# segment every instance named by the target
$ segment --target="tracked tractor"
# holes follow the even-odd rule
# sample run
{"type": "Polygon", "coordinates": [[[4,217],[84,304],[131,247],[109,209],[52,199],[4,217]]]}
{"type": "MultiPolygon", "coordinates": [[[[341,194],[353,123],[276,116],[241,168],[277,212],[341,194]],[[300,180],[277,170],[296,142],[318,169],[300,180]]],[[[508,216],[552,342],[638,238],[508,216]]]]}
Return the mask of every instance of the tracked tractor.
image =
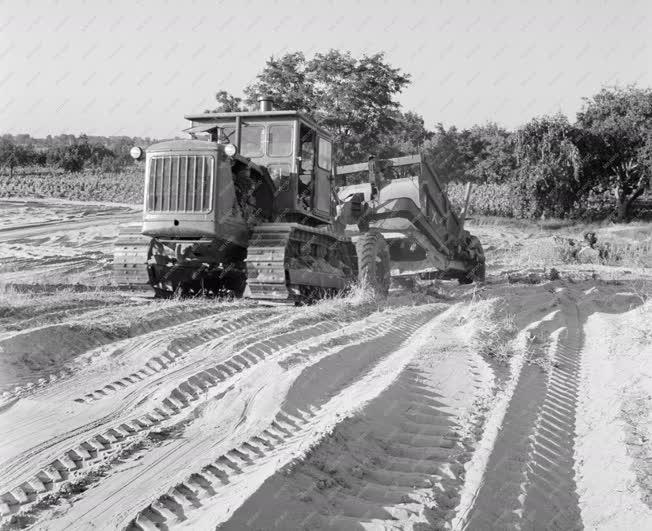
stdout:
{"type": "Polygon", "coordinates": [[[131,150],[134,158],[145,161],[145,185],[142,224],[122,227],[115,246],[113,273],[116,284],[129,288],[150,287],[159,297],[174,294],[239,297],[290,302],[304,302],[340,293],[359,281],[380,295],[388,292],[392,272],[399,276],[437,273],[458,278],[463,282],[484,278],[484,257],[479,242],[463,230],[463,219],[455,215],[434,173],[421,158],[376,162],[373,158],[366,164],[335,169],[331,135],[306,115],[298,112],[273,110],[269,99],[261,98],[258,112],[207,113],[185,116],[192,124],[186,131],[191,139],[167,141],[131,150]],[[415,177],[392,180],[391,169],[408,163],[417,168],[415,177]],[[346,176],[355,173],[369,174],[366,184],[345,186],[346,176]]]}

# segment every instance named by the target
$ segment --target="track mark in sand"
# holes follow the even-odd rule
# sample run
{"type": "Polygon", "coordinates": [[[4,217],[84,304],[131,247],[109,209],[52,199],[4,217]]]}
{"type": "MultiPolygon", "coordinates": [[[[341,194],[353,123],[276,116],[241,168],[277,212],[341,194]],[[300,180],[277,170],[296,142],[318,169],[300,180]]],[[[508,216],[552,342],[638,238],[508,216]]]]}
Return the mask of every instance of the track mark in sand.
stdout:
{"type": "MultiPolygon", "coordinates": [[[[304,461],[276,473],[234,513],[220,529],[361,529],[369,527],[376,529],[401,529],[411,526],[438,529],[451,519],[464,481],[464,466],[473,451],[473,441],[466,437],[476,428],[477,420],[471,416],[476,400],[490,383],[491,369],[471,353],[444,345],[440,352],[436,347],[419,348],[413,347],[413,358],[396,380],[353,417],[342,422],[310,452],[304,461]]],[[[441,342],[442,336],[436,333],[431,336],[441,342]]]]}
{"type": "MultiPolygon", "coordinates": [[[[144,435],[153,428],[162,427],[178,420],[178,415],[193,402],[209,400],[212,388],[251,368],[259,362],[285,351],[305,354],[307,350],[299,340],[309,336],[304,342],[315,347],[332,340],[331,335],[341,330],[343,323],[336,321],[324,321],[308,326],[305,318],[296,319],[305,325],[302,329],[293,331],[283,322],[276,335],[269,336],[269,330],[257,329],[258,333],[245,339],[237,339],[229,345],[216,345],[220,347],[233,349],[238,344],[254,341],[250,346],[239,351],[214,367],[200,371],[183,382],[155,407],[137,417],[119,423],[65,451],[63,455],[39,471],[25,482],[0,495],[0,499],[5,500],[4,514],[15,514],[36,501],[41,501],[39,511],[48,505],[43,499],[43,495],[67,484],[72,473],[78,480],[82,470],[88,473],[91,467],[106,461],[108,456],[122,450],[126,441],[140,434],[144,435]],[[30,485],[45,482],[46,489],[35,489],[30,485]],[[255,341],[258,337],[266,335],[267,339],[255,341]],[[23,495],[23,491],[28,492],[27,496],[23,495]]],[[[241,326],[231,331],[241,333],[241,326]]]]}
{"type": "Polygon", "coordinates": [[[68,450],[58,458],[19,485],[1,494],[0,514],[4,516],[17,513],[32,503],[41,501],[42,508],[49,505],[45,500],[45,496],[55,492],[72,481],[80,479],[89,468],[105,461],[107,457],[124,449],[123,443],[132,436],[139,432],[150,429],[171,417],[170,413],[161,408],[155,408],[151,411],[143,415],[121,423],[85,440],[68,450]]]}
{"type": "MultiPolygon", "coordinates": [[[[263,476],[272,475],[278,468],[299,455],[323,436],[324,426],[337,420],[337,411],[332,410],[332,402],[342,403],[341,395],[361,382],[360,377],[375,366],[433,316],[431,310],[415,316],[394,317],[391,323],[379,323],[376,327],[375,334],[371,332],[351,336],[347,345],[332,345],[333,354],[323,353],[326,345],[319,345],[323,362],[343,351],[348,351],[349,357],[355,356],[357,350],[365,351],[361,355],[362,363],[352,366],[347,379],[338,381],[324,377],[331,385],[326,387],[310,385],[314,374],[329,374],[319,362],[304,368],[299,364],[293,364],[285,371],[296,371],[298,375],[291,387],[286,400],[271,423],[244,442],[202,466],[139,512],[129,525],[127,529],[163,529],[184,522],[196,513],[201,513],[211,508],[220,507],[223,514],[224,504],[222,498],[229,495],[229,489],[241,490],[251,488],[248,478],[264,469],[263,476]],[[298,388],[302,390],[293,398],[293,390],[298,388]],[[369,351],[375,355],[368,356],[369,351]]],[[[225,517],[216,517],[216,524],[225,517]]],[[[349,399],[347,406],[354,407],[349,399]]],[[[342,367],[338,359],[340,372],[342,367]]]]}
{"type": "MultiPolygon", "coordinates": [[[[183,358],[189,351],[198,346],[213,340],[222,338],[252,324],[260,319],[260,315],[244,314],[216,329],[207,329],[198,334],[194,330],[194,325],[182,334],[182,331],[177,332],[175,337],[161,354],[152,357],[139,369],[98,389],[86,394],[82,397],[75,398],[74,401],[80,403],[89,403],[106,398],[119,391],[138,383],[151,376],[165,371],[175,362],[183,358]]],[[[183,328],[187,328],[187,322],[183,328]]]]}
{"type": "Polygon", "coordinates": [[[316,337],[335,332],[342,326],[338,323],[332,322],[324,322],[312,325],[296,331],[283,333],[257,341],[226,359],[213,365],[206,367],[187,378],[174,388],[162,402],[168,408],[182,409],[188,407],[190,403],[196,401],[210,390],[238,373],[250,368],[289,348],[293,350],[297,348],[296,341],[308,335],[311,342],[316,337]]]}
{"type": "MultiPolygon", "coordinates": [[[[73,373],[83,364],[89,364],[108,349],[116,349],[125,344],[136,341],[156,341],[150,337],[154,331],[160,337],[162,330],[173,327],[169,332],[176,330],[183,331],[192,328],[192,323],[210,320],[216,309],[209,310],[208,316],[205,309],[177,307],[167,308],[158,308],[154,305],[142,308],[136,305],[121,308],[127,313],[128,325],[114,329],[109,319],[112,315],[108,309],[95,310],[66,322],[48,325],[18,332],[0,340],[0,349],[13,354],[11,360],[21,359],[32,360],[30,366],[31,374],[21,378],[25,380],[18,386],[1,394],[4,401],[42,390],[49,384],[73,373]]],[[[9,376],[0,374],[0,385],[9,376]]],[[[11,364],[7,370],[7,374],[11,374],[11,364]]],[[[14,381],[21,375],[13,376],[14,381]]]]}
{"type": "MultiPolygon", "coordinates": [[[[0,499],[4,504],[0,513],[5,514],[14,514],[36,501],[41,501],[41,505],[47,506],[42,500],[45,495],[66,485],[73,479],[78,479],[93,467],[107,460],[107,458],[123,450],[126,442],[138,434],[143,434],[171,419],[180,412],[179,408],[170,407],[165,402],[154,407],[136,417],[116,423],[112,426],[66,450],[60,457],[36,472],[33,476],[14,488],[0,495],[0,499]]],[[[245,329],[239,320],[235,326],[226,326],[217,328],[224,336],[239,334],[245,329]]],[[[260,322],[260,316],[258,312],[254,315],[246,314],[242,316],[250,325],[260,322]]],[[[178,326],[195,326],[191,323],[184,323],[178,326]]],[[[210,316],[202,320],[213,318],[210,316]]],[[[156,371],[149,374],[156,375],[156,371]]]]}
{"type": "Polygon", "coordinates": [[[581,332],[578,307],[572,303],[566,303],[554,323],[559,328],[551,335],[549,349],[551,362],[547,371],[526,362],[522,369],[486,470],[484,480],[468,518],[466,528],[470,530],[499,529],[582,529],[582,524],[573,468],[574,436],[580,362],[581,332]]]}

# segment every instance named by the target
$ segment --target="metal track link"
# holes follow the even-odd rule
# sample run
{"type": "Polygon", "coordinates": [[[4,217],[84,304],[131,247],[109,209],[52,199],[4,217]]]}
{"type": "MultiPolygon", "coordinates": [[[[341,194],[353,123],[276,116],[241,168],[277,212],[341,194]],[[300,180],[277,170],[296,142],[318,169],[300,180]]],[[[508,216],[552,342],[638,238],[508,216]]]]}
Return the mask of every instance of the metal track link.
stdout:
{"type": "Polygon", "coordinates": [[[288,291],[285,270],[285,262],[286,248],[290,240],[290,235],[294,228],[293,224],[264,224],[256,227],[253,231],[247,253],[247,269],[248,285],[253,299],[260,299],[286,300],[291,298],[288,291]]]}
{"type": "Polygon", "coordinates": [[[130,289],[149,289],[149,277],[146,264],[150,238],[146,237],[141,234],[141,224],[121,225],[119,234],[114,245],[114,257],[112,269],[113,279],[118,286],[130,289]]]}
{"type": "Polygon", "coordinates": [[[330,230],[306,226],[294,223],[270,223],[257,226],[253,231],[248,249],[247,266],[248,283],[252,298],[257,299],[293,302],[306,297],[306,293],[317,293],[321,294],[340,291],[346,288],[350,280],[343,269],[329,264],[325,259],[312,255],[315,249],[321,249],[322,254],[335,253],[346,262],[353,249],[348,238],[342,239],[330,230]],[[304,245],[309,250],[296,252],[304,245]]]}

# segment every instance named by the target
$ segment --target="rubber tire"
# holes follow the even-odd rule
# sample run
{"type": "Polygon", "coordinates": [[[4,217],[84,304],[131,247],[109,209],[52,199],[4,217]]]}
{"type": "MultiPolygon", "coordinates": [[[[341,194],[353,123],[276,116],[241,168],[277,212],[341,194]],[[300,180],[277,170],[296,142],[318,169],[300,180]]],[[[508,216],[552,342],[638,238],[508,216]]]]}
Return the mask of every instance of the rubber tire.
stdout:
{"type": "Polygon", "coordinates": [[[481,282],[485,281],[486,275],[486,269],[484,252],[480,241],[476,236],[471,236],[468,245],[469,249],[474,249],[477,258],[470,264],[470,268],[462,275],[458,279],[459,284],[469,284],[475,282],[481,282]]]}
{"type": "Polygon", "coordinates": [[[358,277],[359,283],[363,288],[373,291],[375,296],[383,297],[388,294],[390,283],[390,257],[388,244],[380,232],[376,231],[371,231],[361,235],[356,244],[356,249],[358,264],[358,277]]]}

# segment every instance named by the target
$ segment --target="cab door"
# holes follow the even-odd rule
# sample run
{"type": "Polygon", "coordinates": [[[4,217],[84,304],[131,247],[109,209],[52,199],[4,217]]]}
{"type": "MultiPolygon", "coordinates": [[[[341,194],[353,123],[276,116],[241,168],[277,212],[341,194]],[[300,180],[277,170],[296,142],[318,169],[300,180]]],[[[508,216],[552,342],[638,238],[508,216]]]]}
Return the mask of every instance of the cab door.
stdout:
{"type": "Polygon", "coordinates": [[[316,212],[323,215],[330,216],[331,204],[331,196],[332,154],[332,143],[327,139],[317,134],[317,152],[315,168],[315,187],[313,203],[313,207],[316,212]]]}

